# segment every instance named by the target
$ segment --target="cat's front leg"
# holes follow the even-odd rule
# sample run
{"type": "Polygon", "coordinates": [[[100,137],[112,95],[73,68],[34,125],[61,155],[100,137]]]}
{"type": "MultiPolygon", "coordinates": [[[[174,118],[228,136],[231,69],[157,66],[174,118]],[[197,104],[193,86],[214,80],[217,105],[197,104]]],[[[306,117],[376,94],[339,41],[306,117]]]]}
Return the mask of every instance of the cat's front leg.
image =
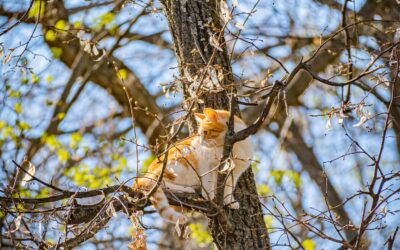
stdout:
{"type": "Polygon", "coordinates": [[[203,198],[207,199],[208,200],[212,200],[215,198],[216,186],[217,179],[217,175],[216,171],[211,171],[211,172],[204,174],[201,179],[201,191],[203,198]]]}
{"type": "Polygon", "coordinates": [[[228,175],[227,179],[225,183],[224,192],[224,204],[229,206],[232,209],[238,209],[241,207],[240,206],[239,202],[235,199],[233,194],[238,180],[243,173],[248,167],[248,163],[245,161],[238,160],[234,160],[233,163],[234,165],[232,170],[228,175]]]}
{"type": "Polygon", "coordinates": [[[234,179],[235,177],[233,173],[231,173],[228,177],[228,178],[225,184],[224,191],[224,205],[226,205],[232,209],[239,209],[240,207],[240,205],[238,201],[237,202],[233,195],[233,194],[235,186],[237,180],[234,179]]]}

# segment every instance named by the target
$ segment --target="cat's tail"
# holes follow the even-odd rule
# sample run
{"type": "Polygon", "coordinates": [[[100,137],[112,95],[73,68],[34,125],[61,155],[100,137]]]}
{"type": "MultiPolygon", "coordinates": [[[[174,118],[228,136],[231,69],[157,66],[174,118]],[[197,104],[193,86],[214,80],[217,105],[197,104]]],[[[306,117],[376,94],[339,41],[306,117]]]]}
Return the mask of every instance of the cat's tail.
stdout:
{"type": "Polygon", "coordinates": [[[185,224],[188,222],[187,217],[183,214],[175,210],[168,202],[168,200],[164,192],[161,187],[158,187],[154,194],[150,197],[150,200],[153,205],[156,209],[160,215],[161,217],[170,222],[174,223],[185,224]]]}
{"type": "MultiPolygon", "coordinates": [[[[187,217],[182,213],[174,209],[174,207],[169,204],[166,196],[162,188],[159,186],[154,193],[150,196],[150,201],[157,211],[162,218],[172,223],[186,224],[188,221],[187,217]]],[[[148,186],[147,187],[155,185],[154,181],[149,179],[143,181],[143,178],[139,178],[138,182],[135,182],[132,188],[137,191],[144,190],[140,187],[148,186]]],[[[147,192],[152,189],[146,188],[147,192]]]]}

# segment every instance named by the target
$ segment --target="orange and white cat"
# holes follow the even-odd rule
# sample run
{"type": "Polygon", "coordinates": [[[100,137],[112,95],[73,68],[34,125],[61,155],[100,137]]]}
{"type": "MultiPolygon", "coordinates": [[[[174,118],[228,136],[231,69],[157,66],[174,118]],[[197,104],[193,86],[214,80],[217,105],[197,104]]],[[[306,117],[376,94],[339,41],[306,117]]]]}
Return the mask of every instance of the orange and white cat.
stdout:
{"type": "MultiPolygon", "coordinates": [[[[214,199],[216,192],[218,169],[222,155],[225,135],[228,129],[227,124],[230,115],[228,111],[205,108],[203,113],[196,113],[195,118],[199,125],[198,134],[178,142],[169,150],[167,165],[164,172],[160,186],[150,198],[151,203],[156,209],[162,218],[174,223],[186,224],[188,220],[186,216],[169,205],[168,201],[163,189],[175,192],[195,193],[199,189],[203,197],[210,200],[214,199]]],[[[248,139],[235,143],[232,152],[233,160],[230,167],[231,171],[224,188],[224,204],[233,209],[239,209],[239,203],[233,198],[233,191],[240,176],[248,169],[253,152],[251,141],[248,139]]],[[[135,181],[133,188],[138,191],[149,192],[156,184],[158,178],[162,170],[164,156],[159,158],[151,163],[146,174],[135,181]]],[[[234,128],[235,132],[239,131],[247,127],[240,118],[234,116],[234,128]]]]}

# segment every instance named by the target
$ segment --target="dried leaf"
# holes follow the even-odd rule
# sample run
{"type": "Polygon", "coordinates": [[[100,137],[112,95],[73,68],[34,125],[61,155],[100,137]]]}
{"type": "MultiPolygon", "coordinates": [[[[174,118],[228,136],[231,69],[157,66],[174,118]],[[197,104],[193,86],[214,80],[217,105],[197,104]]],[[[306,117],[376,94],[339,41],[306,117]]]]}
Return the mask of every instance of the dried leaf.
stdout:
{"type": "Polygon", "coordinates": [[[234,8],[238,6],[238,0],[232,0],[232,7],[234,7],[234,8]]]}
{"type": "Polygon", "coordinates": [[[100,55],[99,54],[99,52],[96,46],[94,45],[92,45],[92,52],[94,56],[100,55]]]}
{"type": "Polygon", "coordinates": [[[209,41],[211,45],[217,49],[219,51],[223,51],[223,50],[220,46],[219,42],[218,42],[217,38],[214,37],[216,36],[211,36],[210,39],[210,41],[209,41]]]}
{"type": "Polygon", "coordinates": [[[98,58],[93,61],[96,61],[97,62],[102,60],[106,55],[106,52],[104,48],[102,51],[103,52],[101,56],[98,58]]]}
{"type": "Polygon", "coordinates": [[[13,222],[12,226],[11,224],[11,228],[9,232],[9,233],[13,233],[17,231],[18,230],[19,230],[21,224],[22,216],[23,215],[19,215],[13,222]]]}
{"type": "Polygon", "coordinates": [[[240,22],[236,22],[235,25],[239,30],[243,30],[244,28],[244,24],[240,22]]]}
{"type": "Polygon", "coordinates": [[[38,225],[38,234],[40,237],[41,240],[42,238],[42,221],[40,221],[38,225]]]}
{"type": "Polygon", "coordinates": [[[112,201],[111,203],[110,201],[110,203],[106,211],[107,212],[107,216],[108,214],[111,218],[111,216],[116,217],[117,215],[115,208],[112,201]]]}
{"type": "Polygon", "coordinates": [[[85,35],[85,32],[82,30],[80,30],[77,34],[76,36],[81,40],[82,40],[84,35],[85,35]]]}
{"type": "Polygon", "coordinates": [[[226,22],[227,22],[232,19],[232,17],[227,4],[226,1],[221,1],[221,18],[226,22]]]}
{"type": "Polygon", "coordinates": [[[358,116],[362,116],[363,114],[362,110],[364,107],[364,103],[360,103],[357,107],[356,109],[356,113],[358,116]]]}
{"type": "MultiPolygon", "coordinates": [[[[394,39],[394,43],[396,43],[400,41],[400,28],[397,28],[395,33],[394,37],[393,41],[394,39]]],[[[400,4],[400,0],[397,0],[397,3],[400,4]]]]}
{"type": "Polygon", "coordinates": [[[367,117],[366,116],[362,116],[357,124],[354,124],[353,127],[359,127],[365,123],[367,119],[367,117]]]}
{"type": "Polygon", "coordinates": [[[193,80],[189,71],[188,70],[186,66],[183,71],[184,71],[184,74],[186,78],[189,82],[192,82],[193,80]]]}
{"type": "Polygon", "coordinates": [[[84,41],[84,46],[83,50],[88,53],[90,54],[91,52],[91,46],[89,42],[88,41],[84,41]]]}
{"type": "Polygon", "coordinates": [[[342,118],[348,118],[349,116],[348,117],[345,113],[344,115],[344,110],[342,107],[340,110],[339,116],[342,118]]]}
{"type": "Polygon", "coordinates": [[[331,118],[328,118],[326,125],[326,129],[329,130],[332,128],[331,122],[331,118]]]}
{"type": "Polygon", "coordinates": [[[20,233],[25,234],[30,234],[30,231],[24,226],[26,225],[21,225],[20,227],[20,231],[19,229],[20,233]]]}
{"type": "Polygon", "coordinates": [[[187,226],[186,225],[183,236],[184,239],[188,239],[189,238],[191,233],[191,229],[187,226]]]}
{"type": "Polygon", "coordinates": [[[179,237],[181,236],[182,232],[181,227],[178,219],[176,222],[175,229],[179,237]]]}
{"type": "Polygon", "coordinates": [[[27,182],[31,181],[33,179],[32,177],[35,173],[36,169],[34,165],[31,162],[27,161],[28,165],[29,164],[27,172],[30,174],[25,174],[25,176],[23,178],[21,182],[21,186],[25,186],[27,182]]]}
{"type": "Polygon", "coordinates": [[[8,63],[11,58],[11,51],[5,58],[3,61],[3,65],[4,64],[8,63]]]}
{"type": "Polygon", "coordinates": [[[223,173],[227,173],[233,169],[234,165],[235,164],[231,164],[233,163],[229,161],[228,163],[227,161],[224,165],[223,170],[222,168],[220,172],[223,173]]]}

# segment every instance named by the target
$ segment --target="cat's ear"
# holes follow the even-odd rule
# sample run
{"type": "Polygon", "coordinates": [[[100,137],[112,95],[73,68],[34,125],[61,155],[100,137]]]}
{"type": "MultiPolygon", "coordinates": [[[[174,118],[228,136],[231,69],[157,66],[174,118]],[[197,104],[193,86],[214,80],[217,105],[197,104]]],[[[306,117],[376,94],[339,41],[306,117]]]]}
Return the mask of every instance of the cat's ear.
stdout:
{"type": "Polygon", "coordinates": [[[203,112],[206,118],[211,121],[215,122],[218,121],[218,115],[217,111],[211,108],[204,108],[204,111],[203,112]]]}
{"type": "Polygon", "coordinates": [[[197,123],[201,123],[205,118],[205,115],[201,113],[195,113],[195,119],[197,123]]]}

